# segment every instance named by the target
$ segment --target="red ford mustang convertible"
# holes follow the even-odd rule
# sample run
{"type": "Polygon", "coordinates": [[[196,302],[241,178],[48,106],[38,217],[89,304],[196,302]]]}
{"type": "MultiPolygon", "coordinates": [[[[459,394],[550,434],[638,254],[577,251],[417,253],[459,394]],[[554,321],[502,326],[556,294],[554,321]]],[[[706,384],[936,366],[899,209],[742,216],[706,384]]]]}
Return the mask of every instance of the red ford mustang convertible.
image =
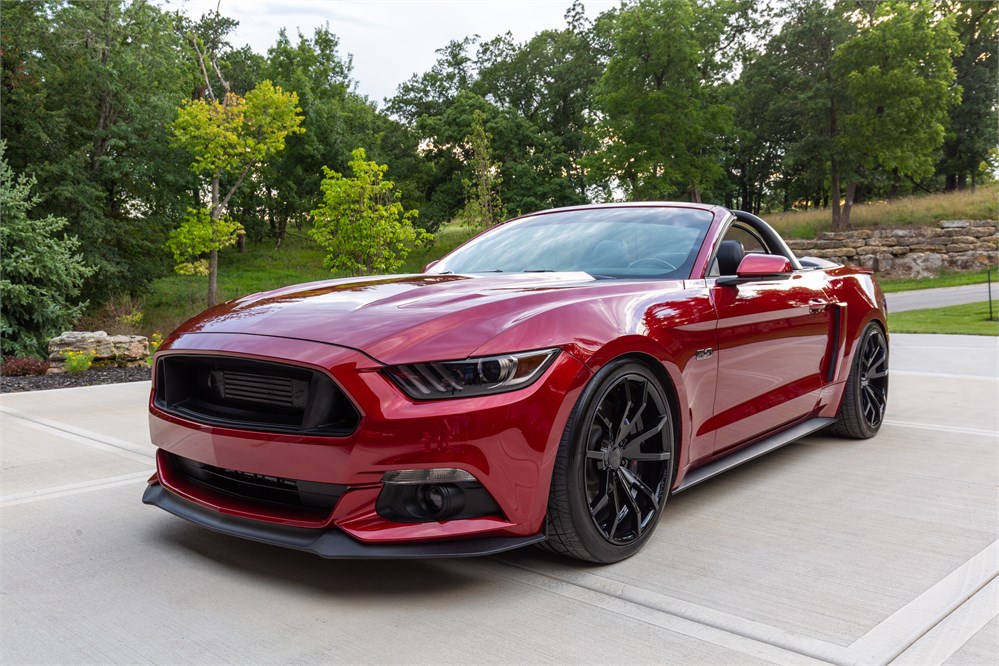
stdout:
{"type": "Polygon", "coordinates": [[[883,295],[870,272],[794,256],[776,232],[757,216],[708,205],[641,203],[586,206],[530,214],[489,229],[418,274],[332,280],[295,286],[229,301],[187,322],[169,337],[157,355],[150,405],[151,440],[158,446],[157,470],[142,500],[219,532],[336,558],[462,556],[485,555],[535,543],[556,552],[594,562],[615,562],[636,553],[651,536],[671,495],[824,427],[845,437],[871,438],[883,423],[888,389],[888,346],[883,295]]]}

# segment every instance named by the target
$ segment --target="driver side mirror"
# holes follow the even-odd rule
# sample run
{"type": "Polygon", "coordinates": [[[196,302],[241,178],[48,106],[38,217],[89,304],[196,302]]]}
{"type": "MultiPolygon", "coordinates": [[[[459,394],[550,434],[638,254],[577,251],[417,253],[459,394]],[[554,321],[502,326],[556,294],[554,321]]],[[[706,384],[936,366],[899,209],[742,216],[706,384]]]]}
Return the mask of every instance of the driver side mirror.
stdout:
{"type": "Polygon", "coordinates": [[[793,272],[793,266],[788,258],[778,255],[753,253],[745,256],[739,264],[736,276],[724,276],[717,279],[715,284],[725,286],[736,286],[743,283],[770,280],[779,280],[789,278],[793,272]]]}

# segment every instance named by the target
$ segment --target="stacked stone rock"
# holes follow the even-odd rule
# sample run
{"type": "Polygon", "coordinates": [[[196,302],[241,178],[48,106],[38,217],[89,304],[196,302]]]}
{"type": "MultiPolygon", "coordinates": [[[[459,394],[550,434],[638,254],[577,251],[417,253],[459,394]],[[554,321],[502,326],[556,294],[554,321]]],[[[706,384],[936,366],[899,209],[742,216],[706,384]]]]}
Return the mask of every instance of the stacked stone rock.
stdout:
{"type": "Polygon", "coordinates": [[[49,373],[62,372],[67,352],[95,353],[94,363],[101,363],[118,367],[138,367],[146,364],[149,353],[148,339],[144,336],[117,335],[109,336],[105,331],[87,332],[71,332],[63,333],[50,341],[48,346],[50,366],[49,373]]]}
{"type": "Polygon", "coordinates": [[[967,271],[995,267],[999,258],[999,239],[996,220],[950,220],[940,222],[937,227],[917,227],[897,229],[858,230],[820,233],[816,240],[792,240],[787,243],[799,257],[812,256],[839,263],[873,269],[881,276],[905,278],[933,277],[944,271],[967,271]]]}

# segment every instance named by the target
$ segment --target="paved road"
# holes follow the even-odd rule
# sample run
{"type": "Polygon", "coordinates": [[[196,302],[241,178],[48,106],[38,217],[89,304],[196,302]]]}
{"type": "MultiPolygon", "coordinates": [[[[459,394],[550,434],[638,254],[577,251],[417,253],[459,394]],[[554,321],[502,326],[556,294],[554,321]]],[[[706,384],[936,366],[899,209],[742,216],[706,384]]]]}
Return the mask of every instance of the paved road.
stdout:
{"type": "Polygon", "coordinates": [[[868,441],[845,441],[816,435],[674,497],[655,537],[644,551],[626,562],[604,567],[584,566],[531,550],[488,559],[393,562],[333,562],[209,532],[139,502],[154,452],[145,433],[145,383],[1,396],[0,401],[0,522],[0,664],[44,663],[453,662],[544,662],[776,664],[836,663],[995,664],[999,655],[999,422],[999,354],[994,340],[972,337],[895,335],[890,415],[879,437],[868,441]]]}
{"type": "MultiPolygon", "coordinates": [[[[985,282],[980,284],[890,293],[886,294],[889,313],[921,309],[935,308],[986,301],[989,297],[988,286],[985,282]]],[[[993,282],[992,287],[992,297],[999,314],[999,284],[993,282]]]]}

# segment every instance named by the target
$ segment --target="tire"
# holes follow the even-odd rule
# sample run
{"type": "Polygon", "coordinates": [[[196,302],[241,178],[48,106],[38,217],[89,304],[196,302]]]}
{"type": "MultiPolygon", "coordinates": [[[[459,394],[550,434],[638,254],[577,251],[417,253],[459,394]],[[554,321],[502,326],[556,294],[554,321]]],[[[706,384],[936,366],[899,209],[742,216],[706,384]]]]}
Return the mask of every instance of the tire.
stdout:
{"type": "Polygon", "coordinates": [[[643,364],[626,359],[607,364],[589,383],[572,411],[561,440],[555,464],[547,513],[548,539],[541,544],[544,549],[578,559],[598,563],[618,562],[636,553],[651,537],[667,500],[675,469],[674,417],[667,397],[655,375],[643,364]]]}
{"type": "Polygon", "coordinates": [[[866,439],[875,436],[882,425],[887,405],[889,372],[889,352],[888,343],[882,328],[877,322],[871,322],[866,327],[858,343],[836,422],[828,428],[832,434],[855,439],[866,439]]]}

